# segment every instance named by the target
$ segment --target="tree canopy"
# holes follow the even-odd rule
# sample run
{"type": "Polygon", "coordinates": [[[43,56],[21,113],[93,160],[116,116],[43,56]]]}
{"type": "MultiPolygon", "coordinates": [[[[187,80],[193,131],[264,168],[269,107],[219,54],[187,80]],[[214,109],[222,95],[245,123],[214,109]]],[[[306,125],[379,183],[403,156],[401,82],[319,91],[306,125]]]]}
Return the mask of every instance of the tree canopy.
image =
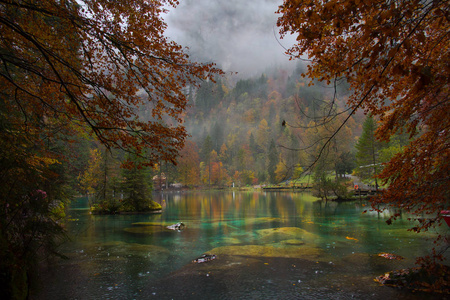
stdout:
{"type": "MultiPolygon", "coordinates": [[[[6,298],[27,298],[27,286],[38,256],[44,253],[54,253],[63,231],[60,221],[76,175],[83,173],[82,167],[74,161],[80,156],[88,157],[88,151],[81,151],[80,140],[89,141],[89,135],[98,140],[107,148],[117,148],[129,153],[129,157],[140,157],[125,164],[131,172],[137,169],[131,163],[138,161],[150,166],[160,161],[174,161],[178,152],[183,146],[187,134],[183,124],[183,114],[187,105],[186,91],[204,80],[211,80],[222,72],[213,65],[192,62],[182,47],[164,36],[166,25],[162,16],[168,6],[175,6],[178,1],[166,0],[147,1],[143,0],[118,1],[100,0],[85,1],[65,0],[0,0],[0,208],[0,288],[6,298]]],[[[86,173],[95,176],[95,170],[103,166],[105,182],[108,172],[106,159],[103,164],[99,161],[86,173]]],[[[145,174],[136,170],[136,176],[142,181],[145,174]]],[[[145,194],[150,191],[141,185],[139,189],[145,194]]],[[[93,153],[94,158],[99,159],[99,154],[93,153]]]]}
{"type": "Polygon", "coordinates": [[[448,208],[449,191],[448,187],[450,170],[449,156],[450,136],[449,70],[448,63],[450,59],[448,29],[450,25],[448,1],[401,0],[397,1],[359,1],[349,0],[321,1],[285,0],[278,11],[281,15],[277,22],[282,35],[292,34],[297,37],[297,43],[286,52],[294,58],[309,59],[310,64],[305,75],[335,85],[345,80],[349,83],[353,92],[348,101],[352,113],[361,108],[381,120],[376,133],[379,140],[387,141],[397,132],[407,132],[411,139],[408,145],[388,162],[379,176],[389,187],[376,202],[385,203],[389,206],[400,207],[405,211],[419,216],[423,213],[431,214],[431,218],[418,224],[412,229],[419,231],[439,223],[441,209],[448,208]]]}
{"type": "Polygon", "coordinates": [[[176,6],[176,1],[150,1],[139,0],[114,2],[99,0],[82,2],[45,0],[41,1],[2,1],[0,8],[0,70],[1,100],[5,110],[5,118],[9,118],[11,123],[26,126],[28,130],[44,130],[44,123],[46,128],[65,127],[66,123],[87,127],[106,147],[115,147],[142,155],[146,147],[147,164],[152,164],[160,159],[171,160],[182,147],[186,134],[182,121],[181,113],[185,110],[187,102],[184,89],[191,85],[197,85],[199,79],[206,79],[222,72],[212,66],[191,62],[182,47],[164,36],[166,25],[161,16],[165,11],[164,5],[176,6]]]}

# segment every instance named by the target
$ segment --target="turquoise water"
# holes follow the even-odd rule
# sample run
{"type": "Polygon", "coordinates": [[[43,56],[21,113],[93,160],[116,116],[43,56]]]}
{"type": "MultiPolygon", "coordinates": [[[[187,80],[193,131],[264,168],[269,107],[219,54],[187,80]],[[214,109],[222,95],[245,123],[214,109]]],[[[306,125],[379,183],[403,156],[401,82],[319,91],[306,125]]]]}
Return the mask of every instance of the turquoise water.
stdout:
{"type": "Polygon", "coordinates": [[[53,262],[42,275],[42,289],[33,297],[37,299],[369,299],[433,299],[439,296],[406,292],[379,285],[374,278],[388,271],[414,266],[416,256],[428,254],[435,233],[415,234],[406,230],[411,225],[404,216],[389,226],[384,222],[389,216],[372,212],[362,213],[370,207],[361,201],[339,203],[319,201],[307,193],[270,192],[174,192],[155,195],[155,200],[163,205],[163,214],[94,216],[88,214],[86,198],[79,198],[71,207],[68,228],[72,241],[64,245],[61,250],[70,260],[53,262]],[[206,263],[198,264],[191,261],[205,253],[217,255],[217,259],[206,263]],[[378,256],[381,251],[402,255],[404,260],[388,260],[378,256]],[[168,230],[166,226],[182,221],[187,226],[182,232],[168,230]]]}

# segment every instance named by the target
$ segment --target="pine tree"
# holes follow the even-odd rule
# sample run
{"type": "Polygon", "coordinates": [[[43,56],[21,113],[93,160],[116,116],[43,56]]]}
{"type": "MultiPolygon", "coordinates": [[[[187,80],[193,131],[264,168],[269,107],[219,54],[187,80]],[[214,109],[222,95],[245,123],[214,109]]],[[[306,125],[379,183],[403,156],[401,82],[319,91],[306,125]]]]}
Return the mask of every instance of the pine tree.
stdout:
{"type": "Polygon", "coordinates": [[[251,133],[249,137],[249,147],[252,154],[255,159],[256,159],[257,155],[259,151],[258,150],[258,146],[253,135],[253,133],[251,133]]]}
{"type": "Polygon", "coordinates": [[[153,205],[151,191],[152,193],[152,181],[148,167],[139,166],[137,158],[129,155],[126,160],[134,162],[133,166],[130,168],[124,168],[122,171],[122,179],[123,181],[121,186],[124,197],[123,201],[122,210],[127,211],[145,211],[150,209],[153,205]]]}
{"type": "Polygon", "coordinates": [[[380,171],[379,152],[383,147],[382,143],[376,140],[375,136],[375,132],[377,128],[376,122],[373,117],[370,115],[366,117],[366,118],[363,124],[363,130],[360,138],[355,146],[356,150],[356,159],[358,168],[356,172],[361,179],[375,179],[375,184],[377,190],[378,188],[378,182],[376,177],[373,177],[380,171]]]}
{"type": "Polygon", "coordinates": [[[213,128],[212,129],[211,135],[212,141],[212,146],[215,151],[219,153],[220,152],[220,148],[222,145],[224,141],[224,131],[222,126],[223,122],[220,122],[220,124],[217,120],[213,128]]]}

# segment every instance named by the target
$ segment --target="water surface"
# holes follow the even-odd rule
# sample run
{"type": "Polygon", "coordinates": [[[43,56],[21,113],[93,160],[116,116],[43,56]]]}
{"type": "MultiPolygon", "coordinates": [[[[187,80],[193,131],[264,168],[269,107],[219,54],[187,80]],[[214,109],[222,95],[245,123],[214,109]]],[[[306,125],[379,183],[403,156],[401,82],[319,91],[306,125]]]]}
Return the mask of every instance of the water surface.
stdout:
{"type": "Polygon", "coordinates": [[[369,209],[367,203],[358,201],[340,203],[319,201],[307,193],[271,192],[175,192],[155,195],[155,200],[164,205],[162,214],[93,216],[88,214],[86,198],[80,198],[71,207],[68,228],[72,241],[64,245],[61,251],[71,259],[64,261],[55,261],[42,276],[42,290],[33,298],[40,299],[369,299],[433,299],[439,296],[407,292],[379,285],[374,278],[388,271],[413,266],[416,256],[428,254],[435,233],[417,234],[406,231],[410,224],[404,216],[389,226],[385,222],[388,216],[364,211],[369,209]],[[191,261],[205,253],[217,255],[217,259],[207,263],[198,264],[191,261]],[[402,255],[404,260],[388,260],[378,256],[381,251],[402,255]],[[181,232],[168,230],[166,226],[182,221],[187,227],[181,232]]]}

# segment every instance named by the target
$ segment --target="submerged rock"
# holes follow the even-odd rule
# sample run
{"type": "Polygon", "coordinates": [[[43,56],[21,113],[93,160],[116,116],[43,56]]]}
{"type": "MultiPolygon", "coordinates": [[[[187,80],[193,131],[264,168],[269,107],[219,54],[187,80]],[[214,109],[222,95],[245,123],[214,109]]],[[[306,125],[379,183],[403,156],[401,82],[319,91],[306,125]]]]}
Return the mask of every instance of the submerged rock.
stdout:
{"type": "Polygon", "coordinates": [[[172,230],[182,231],[186,228],[185,224],[181,222],[174,224],[163,222],[164,223],[148,222],[139,222],[135,223],[132,223],[133,227],[129,227],[124,229],[124,231],[131,233],[142,234],[151,234],[172,230]],[[172,225],[167,225],[170,224],[172,225]]]}
{"type": "Polygon", "coordinates": [[[301,240],[295,239],[287,239],[289,240],[284,240],[280,242],[280,244],[285,245],[296,246],[300,246],[305,244],[305,242],[301,240]]]}
{"type": "Polygon", "coordinates": [[[319,238],[319,236],[305,230],[301,228],[295,227],[283,227],[279,228],[262,229],[256,231],[261,241],[270,242],[286,240],[290,240],[294,239],[304,241],[311,241],[315,240],[319,238]]]}
{"type": "Polygon", "coordinates": [[[185,229],[185,227],[186,227],[184,223],[180,222],[166,227],[167,229],[179,231],[179,232],[185,229]]]}
{"type": "Polygon", "coordinates": [[[217,243],[229,245],[237,244],[241,244],[242,242],[239,238],[235,237],[225,236],[226,237],[222,237],[217,243]]]}
{"type": "Polygon", "coordinates": [[[193,263],[202,263],[211,261],[217,258],[217,256],[213,254],[204,254],[198,258],[193,260],[193,263]]]}
{"type": "Polygon", "coordinates": [[[149,244],[128,243],[121,241],[109,241],[104,243],[86,244],[83,250],[77,255],[78,257],[82,254],[91,259],[95,257],[95,259],[113,261],[123,260],[126,257],[144,257],[153,262],[160,262],[168,259],[171,254],[169,250],[163,247],[149,244]]]}
{"type": "Polygon", "coordinates": [[[247,225],[252,225],[268,223],[280,223],[284,220],[280,218],[270,217],[261,217],[259,218],[247,218],[244,220],[244,224],[247,225]]]}
{"type": "Polygon", "coordinates": [[[272,245],[247,245],[243,246],[227,246],[215,248],[207,253],[214,253],[217,255],[244,256],[259,257],[298,258],[307,260],[320,261],[324,253],[322,249],[316,247],[302,246],[295,246],[287,245],[283,247],[279,247],[272,245]]]}

